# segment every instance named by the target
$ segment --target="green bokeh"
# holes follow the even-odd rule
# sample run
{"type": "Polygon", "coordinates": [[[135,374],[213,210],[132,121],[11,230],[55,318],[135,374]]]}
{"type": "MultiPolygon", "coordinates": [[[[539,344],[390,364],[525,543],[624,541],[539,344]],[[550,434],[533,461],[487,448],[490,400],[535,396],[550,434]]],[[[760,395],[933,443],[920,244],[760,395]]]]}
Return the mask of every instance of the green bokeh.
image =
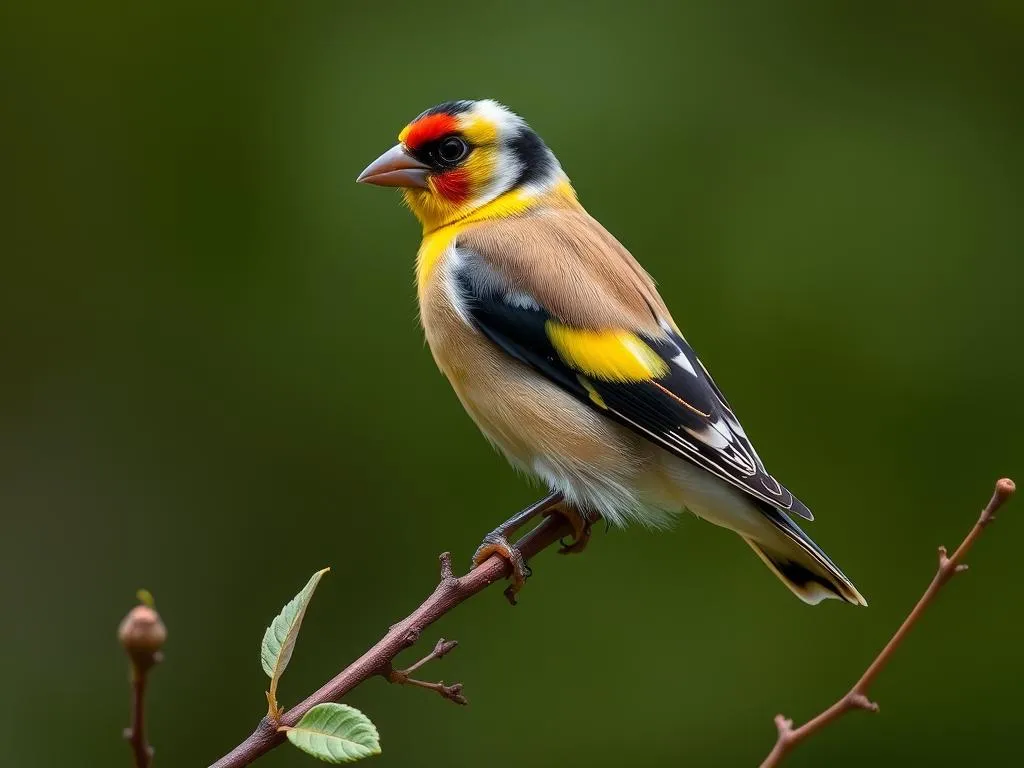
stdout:
{"type": "MultiPolygon", "coordinates": [[[[165,663],[154,672],[150,726],[160,768],[205,765],[246,735],[265,709],[258,646],[265,625],[314,570],[329,564],[280,693],[292,704],[364,649],[433,588],[437,553],[450,548],[464,564],[483,532],[537,495],[489,449],[434,368],[416,325],[411,269],[419,229],[392,192],[355,186],[353,179],[419,110],[448,98],[493,96],[525,115],[557,153],[587,206],[652,270],[679,322],[736,407],[770,468],[818,513],[810,531],[871,601],[866,611],[832,603],[810,609],[793,599],[737,539],[688,517],[664,536],[637,530],[598,535],[583,558],[539,557],[520,607],[510,610],[495,589],[443,619],[422,641],[454,636],[462,645],[427,674],[464,682],[472,706],[460,709],[428,694],[370,681],[347,700],[370,714],[382,733],[381,766],[752,766],[768,750],[778,710],[802,720],[845,689],[897,624],[932,574],[935,545],[959,540],[1000,474],[1021,474],[1024,197],[1024,11],[1019,3],[504,3],[194,3],[8,3],[0,13],[0,360],[1,669],[0,763],[13,766],[126,766],[127,674],[113,631],[141,585],[152,590],[170,631],[165,663]]],[[[1019,555],[1024,509],[1011,507],[970,558],[975,568],[941,598],[876,687],[881,715],[849,717],[793,756],[792,766],[1007,765],[1019,759],[1024,633],[1019,555]]],[[[259,764],[267,768],[315,764],[286,746],[259,764]]]]}

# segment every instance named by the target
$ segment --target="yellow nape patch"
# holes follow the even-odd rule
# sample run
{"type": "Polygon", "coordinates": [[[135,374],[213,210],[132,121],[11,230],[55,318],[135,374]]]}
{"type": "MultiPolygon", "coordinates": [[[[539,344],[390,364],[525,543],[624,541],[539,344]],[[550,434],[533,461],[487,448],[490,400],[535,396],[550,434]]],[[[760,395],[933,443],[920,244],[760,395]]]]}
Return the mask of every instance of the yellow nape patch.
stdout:
{"type": "Polygon", "coordinates": [[[620,330],[605,330],[599,331],[569,327],[550,319],[545,326],[546,333],[559,355],[565,363],[589,376],[607,381],[624,382],[634,382],[660,378],[669,372],[668,364],[634,333],[620,330]]]}

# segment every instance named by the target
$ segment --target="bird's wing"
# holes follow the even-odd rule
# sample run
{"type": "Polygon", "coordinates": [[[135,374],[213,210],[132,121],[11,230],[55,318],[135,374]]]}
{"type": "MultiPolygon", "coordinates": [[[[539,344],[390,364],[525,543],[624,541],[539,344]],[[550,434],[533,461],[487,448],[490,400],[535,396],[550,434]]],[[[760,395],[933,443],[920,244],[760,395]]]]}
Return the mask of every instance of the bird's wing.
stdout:
{"type": "Polygon", "coordinates": [[[674,323],[648,276],[623,247],[594,220],[581,212],[541,215],[473,227],[458,236],[456,256],[449,265],[452,291],[462,317],[506,353],[541,373],[590,407],[624,425],[672,453],[712,473],[763,502],[808,519],[814,519],[807,507],[768,473],[727,401],[674,323]]]}

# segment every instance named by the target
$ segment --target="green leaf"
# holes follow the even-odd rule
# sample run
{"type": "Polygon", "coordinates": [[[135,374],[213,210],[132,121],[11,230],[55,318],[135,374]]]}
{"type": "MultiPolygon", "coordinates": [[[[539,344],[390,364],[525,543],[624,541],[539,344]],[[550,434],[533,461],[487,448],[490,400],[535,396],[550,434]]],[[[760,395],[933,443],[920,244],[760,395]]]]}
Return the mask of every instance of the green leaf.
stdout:
{"type": "Polygon", "coordinates": [[[140,589],[136,591],[136,596],[140,603],[151,608],[155,607],[155,602],[151,593],[146,589],[140,589]]]}
{"type": "Polygon", "coordinates": [[[271,716],[277,718],[276,695],[278,683],[291,658],[306,610],[314,592],[322,576],[330,569],[326,568],[314,574],[303,588],[292,600],[287,603],[265,632],[261,647],[261,662],[264,670],[271,680],[268,696],[271,716]]]}
{"type": "Polygon", "coordinates": [[[370,719],[357,709],[344,704],[327,703],[317,705],[309,710],[294,727],[283,727],[290,742],[301,750],[323,761],[336,764],[355,761],[381,753],[378,731],[370,719]]]}

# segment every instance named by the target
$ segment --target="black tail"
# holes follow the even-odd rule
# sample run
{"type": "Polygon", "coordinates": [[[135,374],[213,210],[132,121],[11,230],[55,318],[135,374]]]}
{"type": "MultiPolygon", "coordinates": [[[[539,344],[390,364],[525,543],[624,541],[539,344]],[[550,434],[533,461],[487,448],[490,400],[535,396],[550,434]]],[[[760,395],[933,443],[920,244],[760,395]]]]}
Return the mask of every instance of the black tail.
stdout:
{"type": "Polygon", "coordinates": [[[753,537],[743,537],[763,561],[794,594],[806,603],[816,604],[828,598],[840,599],[852,604],[867,606],[867,602],[852,583],[821,549],[784,513],[766,504],[760,508],[771,525],[772,535],[753,537]]]}

